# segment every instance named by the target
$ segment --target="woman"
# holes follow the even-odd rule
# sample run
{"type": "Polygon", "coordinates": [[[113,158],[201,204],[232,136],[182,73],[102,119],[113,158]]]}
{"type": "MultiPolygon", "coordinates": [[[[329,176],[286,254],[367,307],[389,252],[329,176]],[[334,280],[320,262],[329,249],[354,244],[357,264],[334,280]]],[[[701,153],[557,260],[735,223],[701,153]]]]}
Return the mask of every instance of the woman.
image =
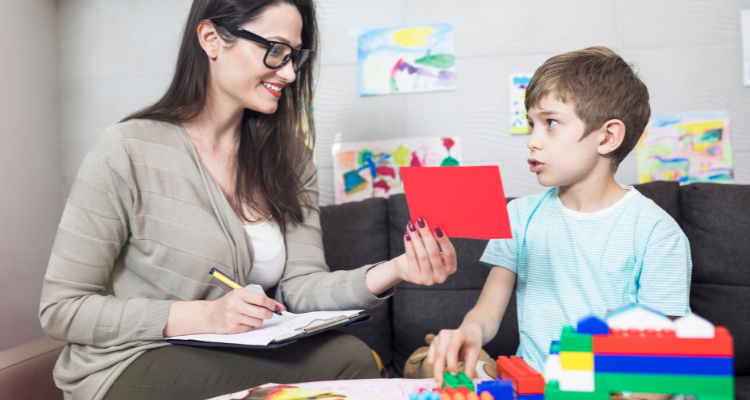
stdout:
{"type": "Polygon", "coordinates": [[[318,39],[313,0],[195,0],[189,15],[172,84],[160,101],[107,129],[80,168],[61,221],[44,284],[39,317],[48,336],[68,342],[55,367],[55,380],[69,399],[202,399],[268,382],[285,383],[327,379],[378,377],[377,367],[368,347],[352,336],[327,332],[278,350],[225,350],[168,345],[163,339],[184,334],[245,332],[262,325],[274,309],[302,312],[375,307],[393,293],[394,287],[401,280],[428,285],[443,281],[456,270],[455,252],[447,237],[436,227],[436,240],[423,220],[418,220],[419,230],[410,221],[405,238],[407,253],[390,261],[349,271],[329,272],[324,260],[318,210],[317,175],[308,145],[314,142],[314,127],[311,115],[313,65],[318,39]],[[230,290],[207,273],[215,267],[243,286],[253,282],[275,292],[274,299],[243,289],[230,290]]]}

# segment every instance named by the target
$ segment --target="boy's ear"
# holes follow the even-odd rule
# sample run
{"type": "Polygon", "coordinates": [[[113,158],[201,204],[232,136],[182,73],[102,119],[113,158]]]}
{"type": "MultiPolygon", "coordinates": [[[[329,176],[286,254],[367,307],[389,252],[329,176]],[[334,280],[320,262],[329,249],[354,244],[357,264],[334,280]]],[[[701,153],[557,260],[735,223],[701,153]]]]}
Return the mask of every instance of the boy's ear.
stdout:
{"type": "Polygon", "coordinates": [[[620,147],[624,139],[626,129],[624,123],[616,119],[605,122],[600,130],[602,139],[599,144],[598,151],[601,155],[606,155],[611,153],[620,147]]]}

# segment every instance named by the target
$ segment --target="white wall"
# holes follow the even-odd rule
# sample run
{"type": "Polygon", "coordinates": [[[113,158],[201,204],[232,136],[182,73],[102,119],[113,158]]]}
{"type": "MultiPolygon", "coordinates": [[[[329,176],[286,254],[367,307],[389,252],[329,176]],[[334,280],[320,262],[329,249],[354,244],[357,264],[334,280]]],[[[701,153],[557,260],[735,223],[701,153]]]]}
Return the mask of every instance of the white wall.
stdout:
{"type": "Polygon", "coordinates": [[[2,53],[0,60],[0,278],[0,351],[44,336],[38,317],[39,302],[43,277],[46,268],[63,205],[60,165],[58,81],[58,52],[54,0],[4,1],[0,2],[0,15],[4,16],[0,28],[0,46],[2,53]]]}
{"type": "MultiPolygon", "coordinates": [[[[509,73],[534,70],[552,55],[600,44],[615,49],[628,61],[638,65],[651,93],[653,113],[711,110],[729,110],[733,129],[736,183],[750,183],[750,88],[742,88],[740,9],[750,8],[749,0],[464,0],[318,0],[322,38],[322,59],[315,106],[318,135],[318,155],[322,204],[333,203],[333,180],[330,148],[337,133],[345,141],[427,136],[462,136],[465,165],[500,165],[507,196],[520,196],[541,191],[534,175],[528,172],[526,137],[509,135],[509,73]],[[449,92],[369,97],[357,96],[356,31],[363,29],[440,22],[454,23],[458,90],[449,92]]],[[[63,111],[62,152],[66,188],[70,186],[81,160],[103,128],[157,98],[167,86],[176,54],[179,37],[191,0],[134,1],[100,0],[61,0],[62,86],[63,111]]],[[[634,153],[621,166],[616,177],[623,183],[637,183],[637,170],[634,153]]]]}

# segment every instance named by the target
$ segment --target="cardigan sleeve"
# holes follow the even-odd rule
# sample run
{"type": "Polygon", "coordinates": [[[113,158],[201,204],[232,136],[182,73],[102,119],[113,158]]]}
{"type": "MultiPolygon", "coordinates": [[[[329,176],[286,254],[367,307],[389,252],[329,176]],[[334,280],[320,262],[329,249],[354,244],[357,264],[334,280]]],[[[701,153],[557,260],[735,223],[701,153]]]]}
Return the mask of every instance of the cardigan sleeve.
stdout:
{"type": "Polygon", "coordinates": [[[105,347],[137,341],[161,340],[172,301],[141,298],[120,298],[110,291],[114,265],[130,235],[129,225],[135,194],[129,157],[120,134],[113,130],[108,130],[102,135],[94,148],[85,158],[76,177],[59,225],[44,280],[40,306],[40,319],[44,330],[51,338],[77,344],[105,347]]]}
{"type": "Polygon", "coordinates": [[[378,296],[372,294],[367,287],[365,281],[366,271],[378,264],[366,265],[353,270],[330,272],[325,260],[318,202],[319,195],[317,167],[309,161],[303,174],[304,189],[302,195],[308,196],[313,208],[304,208],[305,217],[302,223],[295,225],[288,223],[286,229],[287,263],[276,293],[276,299],[284,304],[293,312],[298,313],[325,310],[368,309],[376,307],[395,292],[395,287],[378,296]]]}

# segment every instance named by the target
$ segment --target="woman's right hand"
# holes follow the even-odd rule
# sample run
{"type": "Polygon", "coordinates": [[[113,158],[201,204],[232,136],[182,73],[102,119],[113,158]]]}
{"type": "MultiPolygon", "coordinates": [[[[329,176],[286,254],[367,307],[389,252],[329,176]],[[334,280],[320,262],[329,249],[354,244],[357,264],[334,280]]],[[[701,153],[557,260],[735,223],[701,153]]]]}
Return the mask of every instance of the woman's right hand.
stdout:
{"type": "Polygon", "coordinates": [[[427,362],[433,366],[434,377],[439,384],[442,384],[443,376],[443,372],[446,370],[454,374],[458,374],[458,361],[464,361],[464,372],[468,377],[472,378],[482,347],[482,333],[481,328],[469,325],[455,330],[442,330],[434,339],[429,348],[427,362]]]}
{"type": "Polygon", "coordinates": [[[246,332],[261,326],[264,320],[272,319],[273,315],[272,310],[286,311],[285,306],[262,294],[242,288],[238,288],[218,299],[210,302],[207,308],[207,319],[210,323],[210,329],[213,333],[224,334],[230,334],[246,332]]]}

